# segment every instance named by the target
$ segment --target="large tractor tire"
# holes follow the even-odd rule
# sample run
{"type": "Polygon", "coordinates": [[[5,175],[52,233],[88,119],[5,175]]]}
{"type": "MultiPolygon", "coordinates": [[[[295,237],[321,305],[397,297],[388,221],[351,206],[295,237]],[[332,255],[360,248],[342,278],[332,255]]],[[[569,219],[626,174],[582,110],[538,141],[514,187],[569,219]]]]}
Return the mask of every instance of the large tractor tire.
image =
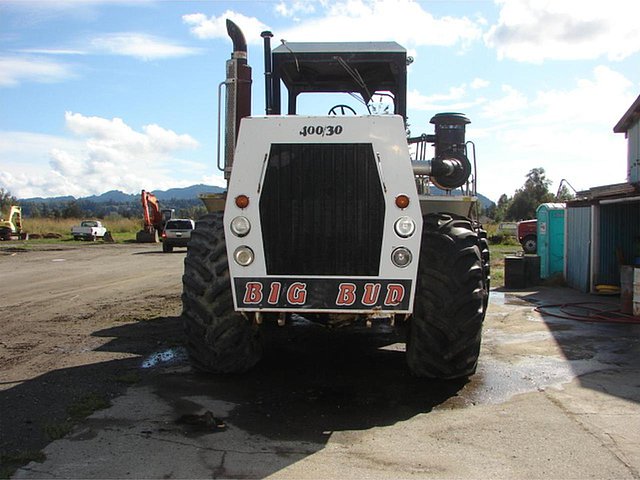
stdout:
{"type": "Polygon", "coordinates": [[[483,262],[483,245],[468,219],[450,214],[430,214],[424,216],[422,241],[413,315],[410,321],[407,343],[407,361],[410,369],[417,376],[442,379],[452,379],[466,377],[475,373],[480,350],[483,319],[485,314],[488,281],[483,262]]]}
{"type": "Polygon", "coordinates": [[[479,224],[477,229],[481,254],[483,269],[484,290],[487,292],[483,304],[485,314],[488,307],[490,287],[491,278],[490,273],[490,252],[488,238],[486,230],[482,229],[479,224]]]}
{"type": "Polygon", "coordinates": [[[222,213],[213,213],[199,219],[192,234],[185,261],[185,269],[183,277],[183,308],[182,317],[188,341],[188,350],[192,363],[198,370],[216,373],[238,373],[246,371],[258,362],[262,354],[262,347],[258,334],[258,327],[254,325],[243,315],[234,311],[224,234],[222,213]]]}

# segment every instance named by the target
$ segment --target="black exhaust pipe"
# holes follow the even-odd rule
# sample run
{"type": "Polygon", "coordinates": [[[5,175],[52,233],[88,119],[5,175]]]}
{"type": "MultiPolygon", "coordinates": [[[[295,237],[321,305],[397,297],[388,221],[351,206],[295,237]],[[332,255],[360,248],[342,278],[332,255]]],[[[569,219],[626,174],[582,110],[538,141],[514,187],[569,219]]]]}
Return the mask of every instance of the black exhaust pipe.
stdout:
{"type": "Polygon", "coordinates": [[[245,64],[247,59],[247,46],[245,38],[243,33],[239,27],[235,23],[228,19],[226,21],[226,26],[228,34],[232,41],[233,45],[232,59],[243,59],[245,64]]]}
{"type": "Polygon", "coordinates": [[[272,32],[268,31],[264,31],[260,34],[264,41],[264,59],[265,81],[265,111],[267,115],[271,115],[273,112],[273,92],[272,65],[272,60],[270,40],[273,36],[272,32]]]}

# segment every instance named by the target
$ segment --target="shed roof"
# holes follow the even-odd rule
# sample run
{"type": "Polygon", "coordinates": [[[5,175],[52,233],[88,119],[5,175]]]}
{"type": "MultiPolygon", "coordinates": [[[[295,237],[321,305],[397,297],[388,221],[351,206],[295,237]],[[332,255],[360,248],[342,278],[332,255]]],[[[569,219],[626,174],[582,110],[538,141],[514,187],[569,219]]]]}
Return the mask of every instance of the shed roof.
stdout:
{"type": "Polygon", "coordinates": [[[616,133],[626,133],[632,125],[640,120],[640,94],[627,111],[618,122],[614,127],[613,130],[616,133]]]}

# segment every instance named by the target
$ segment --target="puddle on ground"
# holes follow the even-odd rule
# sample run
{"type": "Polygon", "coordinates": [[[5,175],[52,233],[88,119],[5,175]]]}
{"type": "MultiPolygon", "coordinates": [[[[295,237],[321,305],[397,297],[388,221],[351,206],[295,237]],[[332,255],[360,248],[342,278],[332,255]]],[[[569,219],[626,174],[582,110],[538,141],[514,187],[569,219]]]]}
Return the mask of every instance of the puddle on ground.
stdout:
{"type": "Polygon", "coordinates": [[[149,356],[142,362],[141,367],[143,369],[174,365],[186,361],[188,358],[187,350],[183,347],[175,347],[160,352],[156,352],[149,356]]]}
{"type": "Polygon", "coordinates": [[[458,408],[464,408],[470,405],[487,404],[498,404],[508,401],[516,395],[549,389],[562,389],[564,385],[583,375],[605,369],[609,366],[592,358],[579,359],[568,361],[566,359],[531,355],[520,357],[513,361],[505,362],[486,356],[481,358],[477,372],[471,380],[457,396],[451,398],[439,407],[443,409],[458,408]]]}
{"type": "Polygon", "coordinates": [[[507,305],[528,306],[532,306],[531,302],[525,300],[518,296],[513,294],[495,291],[491,291],[489,297],[490,295],[490,303],[498,305],[507,305]]]}

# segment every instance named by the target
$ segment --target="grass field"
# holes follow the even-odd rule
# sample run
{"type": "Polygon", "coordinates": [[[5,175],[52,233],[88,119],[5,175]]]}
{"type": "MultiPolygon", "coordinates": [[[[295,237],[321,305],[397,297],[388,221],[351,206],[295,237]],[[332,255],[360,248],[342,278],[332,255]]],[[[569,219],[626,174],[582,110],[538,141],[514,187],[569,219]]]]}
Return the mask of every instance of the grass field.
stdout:
{"type": "MultiPolygon", "coordinates": [[[[42,218],[25,218],[23,222],[23,229],[29,234],[31,238],[28,242],[53,243],[63,241],[73,241],[70,231],[73,226],[79,225],[81,221],[86,219],[72,218],[64,219],[42,218]],[[36,237],[50,236],[52,234],[61,236],[58,238],[33,238],[36,237]]],[[[102,223],[112,235],[115,241],[131,241],[135,240],[136,232],[142,228],[142,221],[139,219],[133,219],[121,217],[110,217],[102,220],[102,223]]]]}
{"type": "MultiPolygon", "coordinates": [[[[26,218],[24,222],[24,228],[30,235],[36,234],[41,236],[52,233],[61,235],[61,238],[49,239],[32,239],[27,242],[20,242],[26,245],[30,243],[47,243],[74,242],[70,233],[72,226],[78,225],[82,219],[74,219],[26,218]]],[[[490,245],[491,259],[491,285],[496,288],[504,286],[504,259],[506,255],[512,255],[521,250],[521,246],[512,237],[507,237],[502,244],[490,245]]],[[[116,242],[135,242],[136,233],[142,228],[142,219],[132,219],[121,217],[113,217],[102,220],[103,224],[111,233],[116,242]]],[[[486,226],[489,238],[495,235],[495,225],[486,226]]]]}

